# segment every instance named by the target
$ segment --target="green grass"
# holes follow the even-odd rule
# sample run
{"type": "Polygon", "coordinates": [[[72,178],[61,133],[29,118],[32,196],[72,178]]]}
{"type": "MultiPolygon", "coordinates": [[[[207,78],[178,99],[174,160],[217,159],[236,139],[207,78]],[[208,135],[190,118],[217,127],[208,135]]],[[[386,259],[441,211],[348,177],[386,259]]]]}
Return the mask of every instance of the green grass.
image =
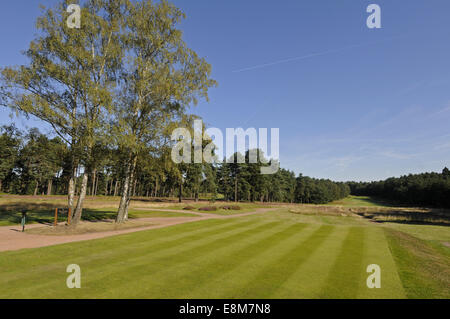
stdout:
{"type": "Polygon", "coordinates": [[[331,202],[325,205],[335,206],[356,207],[371,207],[376,206],[387,207],[391,207],[393,203],[389,203],[385,201],[375,199],[371,197],[365,196],[355,196],[351,195],[343,199],[331,202]]]}
{"type": "Polygon", "coordinates": [[[403,283],[408,298],[450,298],[450,250],[446,249],[442,247],[438,248],[430,242],[426,242],[417,238],[402,232],[386,228],[386,233],[388,241],[396,261],[400,277],[403,283]]]}
{"type": "Polygon", "coordinates": [[[303,223],[297,218],[285,219],[286,213],[278,212],[260,216],[252,216],[222,220],[209,220],[95,240],[26,250],[0,253],[0,298],[348,298],[405,298],[405,292],[387,243],[383,228],[375,226],[359,225],[348,226],[314,223],[303,223]],[[366,274],[365,269],[369,263],[378,263],[382,269],[382,289],[370,289],[365,286],[366,274]],[[65,285],[67,264],[79,264],[82,272],[82,289],[68,289],[65,285]]]}
{"type": "MultiPolygon", "coordinates": [[[[392,223],[377,224],[363,218],[347,216],[314,214],[293,214],[286,208],[267,213],[229,219],[212,219],[100,239],[53,246],[0,253],[0,298],[450,298],[450,248],[441,244],[450,239],[450,228],[443,226],[413,225],[392,223]],[[66,267],[70,264],[80,264],[82,275],[82,289],[68,289],[66,285],[66,267]],[[366,269],[369,264],[378,264],[381,268],[381,289],[369,289],[366,285],[367,274],[366,269]]],[[[130,217],[177,217],[191,215],[186,213],[152,211],[148,210],[130,210],[130,217]]],[[[115,209],[101,208],[85,210],[85,218],[103,218],[115,215],[115,209]]],[[[257,208],[258,204],[243,204],[241,212],[257,208]]],[[[355,204],[367,199],[347,199],[355,204]]]]}
{"type": "Polygon", "coordinates": [[[407,224],[401,223],[384,223],[384,225],[402,232],[404,232],[420,239],[428,241],[439,241],[450,242],[450,226],[426,225],[407,224]]]}
{"type": "MultiPolygon", "coordinates": [[[[66,196],[30,196],[8,195],[0,195],[0,226],[17,225],[21,222],[22,210],[27,210],[27,224],[42,223],[53,223],[55,208],[63,208],[67,206],[67,200],[66,196]]],[[[129,218],[154,217],[192,217],[197,215],[187,213],[171,212],[169,210],[180,210],[187,205],[193,206],[197,209],[203,206],[215,205],[219,208],[230,203],[218,201],[213,204],[205,201],[196,203],[173,203],[168,206],[167,203],[152,202],[153,199],[141,198],[137,198],[132,201],[129,212],[129,218]],[[167,210],[167,212],[159,212],[152,210],[157,208],[167,210]]],[[[110,196],[99,196],[93,197],[86,197],[82,218],[83,220],[92,221],[104,219],[114,219],[116,214],[119,203],[119,198],[110,196]]],[[[230,215],[254,211],[257,208],[266,206],[250,203],[238,203],[242,210],[227,210],[219,209],[213,212],[202,212],[223,215],[230,215]]],[[[58,220],[61,222],[67,220],[67,212],[63,214],[59,214],[58,220]]]]}
{"type": "MultiPolygon", "coordinates": [[[[195,217],[198,215],[187,213],[174,212],[169,210],[165,211],[143,210],[137,210],[129,209],[129,219],[139,218],[160,217],[195,217]]],[[[89,221],[93,221],[109,219],[115,219],[117,212],[117,208],[104,208],[102,209],[83,209],[82,220],[89,221]]],[[[49,210],[29,210],[27,213],[27,224],[44,223],[54,223],[54,209],[49,210]]],[[[0,210],[0,226],[16,225],[20,224],[22,214],[18,211],[5,211],[0,210]]],[[[67,221],[67,212],[58,215],[58,221],[61,222],[67,221]]]]}

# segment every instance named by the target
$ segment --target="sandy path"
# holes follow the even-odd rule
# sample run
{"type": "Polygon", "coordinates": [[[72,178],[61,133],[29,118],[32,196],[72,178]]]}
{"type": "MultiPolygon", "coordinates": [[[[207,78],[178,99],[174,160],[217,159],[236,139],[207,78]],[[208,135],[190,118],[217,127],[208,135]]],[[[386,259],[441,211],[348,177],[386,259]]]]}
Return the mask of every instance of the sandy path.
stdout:
{"type": "MultiPolygon", "coordinates": [[[[172,211],[197,215],[199,217],[161,217],[132,219],[138,221],[150,222],[154,225],[135,228],[128,228],[128,229],[70,235],[44,235],[24,233],[21,232],[21,226],[4,226],[0,227],[0,251],[6,251],[17,250],[27,248],[34,248],[54,245],[72,242],[88,240],[141,231],[166,227],[179,224],[208,219],[223,219],[240,217],[267,212],[273,210],[269,208],[262,208],[254,211],[240,214],[228,215],[220,215],[181,210],[169,210],[172,211]]],[[[41,227],[52,227],[48,225],[36,224],[26,225],[26,229],[41,227]]],[[[152,209],[152,211],[170,211],[162,209],[152,209]]]]}

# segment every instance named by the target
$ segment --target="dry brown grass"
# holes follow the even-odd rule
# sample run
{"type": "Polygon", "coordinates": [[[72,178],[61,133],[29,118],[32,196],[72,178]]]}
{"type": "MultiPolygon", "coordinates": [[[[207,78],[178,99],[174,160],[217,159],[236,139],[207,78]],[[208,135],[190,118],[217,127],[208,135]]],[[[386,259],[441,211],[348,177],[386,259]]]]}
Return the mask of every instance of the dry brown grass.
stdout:
{"type": "Polygon", "coordinates": [[[198,208],[199,211],[217,211],[217,207],[215,206],[206,206],[198,208]]]}
{"type": "Polygon", "coordinates": [[[337,206],[323,206],[319,205],[315,206],[307,205],[300,205],[295,208],[289,210],[291,213],[307,215],[312,215],[335,216],[341,216],[345,217],[352,216],[356,217],[359,216],[352,212],[350,208],[343,207],[337,206]]]}
{"type": "Polygon", "coordinates": [[[328,206],[330,205],[297,205],[296,207],[289,210],[291,213],[307,215],[341,216],[363,217],[376,222],[392,222],[415,223],[424,223],[431,224],[450,225],[450,211],[443,209],[415,208],[403,208],[381,207],[374,206],[362,207],[328,206]]]}

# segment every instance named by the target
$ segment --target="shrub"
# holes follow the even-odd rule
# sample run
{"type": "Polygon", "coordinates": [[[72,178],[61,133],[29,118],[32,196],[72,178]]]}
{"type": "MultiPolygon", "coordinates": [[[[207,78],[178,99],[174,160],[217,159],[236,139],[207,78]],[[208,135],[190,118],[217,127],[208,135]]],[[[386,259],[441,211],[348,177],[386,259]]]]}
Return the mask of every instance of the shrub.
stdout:
{"type": "Polygon", "coordinates": [[[217,207],[215,206],[206,206],[198,208],[199,211],[216,211],[217,209],[217,207]]]}
{"type": "Polygon", "coordinates": [[[229,206],[222,206],[221,209],[226,210],[240,210],[241,208],[241,207],[236,205],[233,205],[229,206]]]}

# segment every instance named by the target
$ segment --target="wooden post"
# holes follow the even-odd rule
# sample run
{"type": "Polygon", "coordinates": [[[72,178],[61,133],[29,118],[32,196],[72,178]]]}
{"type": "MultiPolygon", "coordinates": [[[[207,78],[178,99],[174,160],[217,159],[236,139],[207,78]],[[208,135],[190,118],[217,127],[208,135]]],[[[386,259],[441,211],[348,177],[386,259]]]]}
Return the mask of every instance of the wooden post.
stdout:
{"type": "Polygon", "coordinates": [[[54,226],[57,226],[58,218],[58,208],[55,208],[55,213],[54,222],[54,226]]]}
{"type": "Polygon", "coordinates": [[[68,211],[68,219],[67,224],[70,225],[71,219],[71,209],[69,206],[68,211]]]}

